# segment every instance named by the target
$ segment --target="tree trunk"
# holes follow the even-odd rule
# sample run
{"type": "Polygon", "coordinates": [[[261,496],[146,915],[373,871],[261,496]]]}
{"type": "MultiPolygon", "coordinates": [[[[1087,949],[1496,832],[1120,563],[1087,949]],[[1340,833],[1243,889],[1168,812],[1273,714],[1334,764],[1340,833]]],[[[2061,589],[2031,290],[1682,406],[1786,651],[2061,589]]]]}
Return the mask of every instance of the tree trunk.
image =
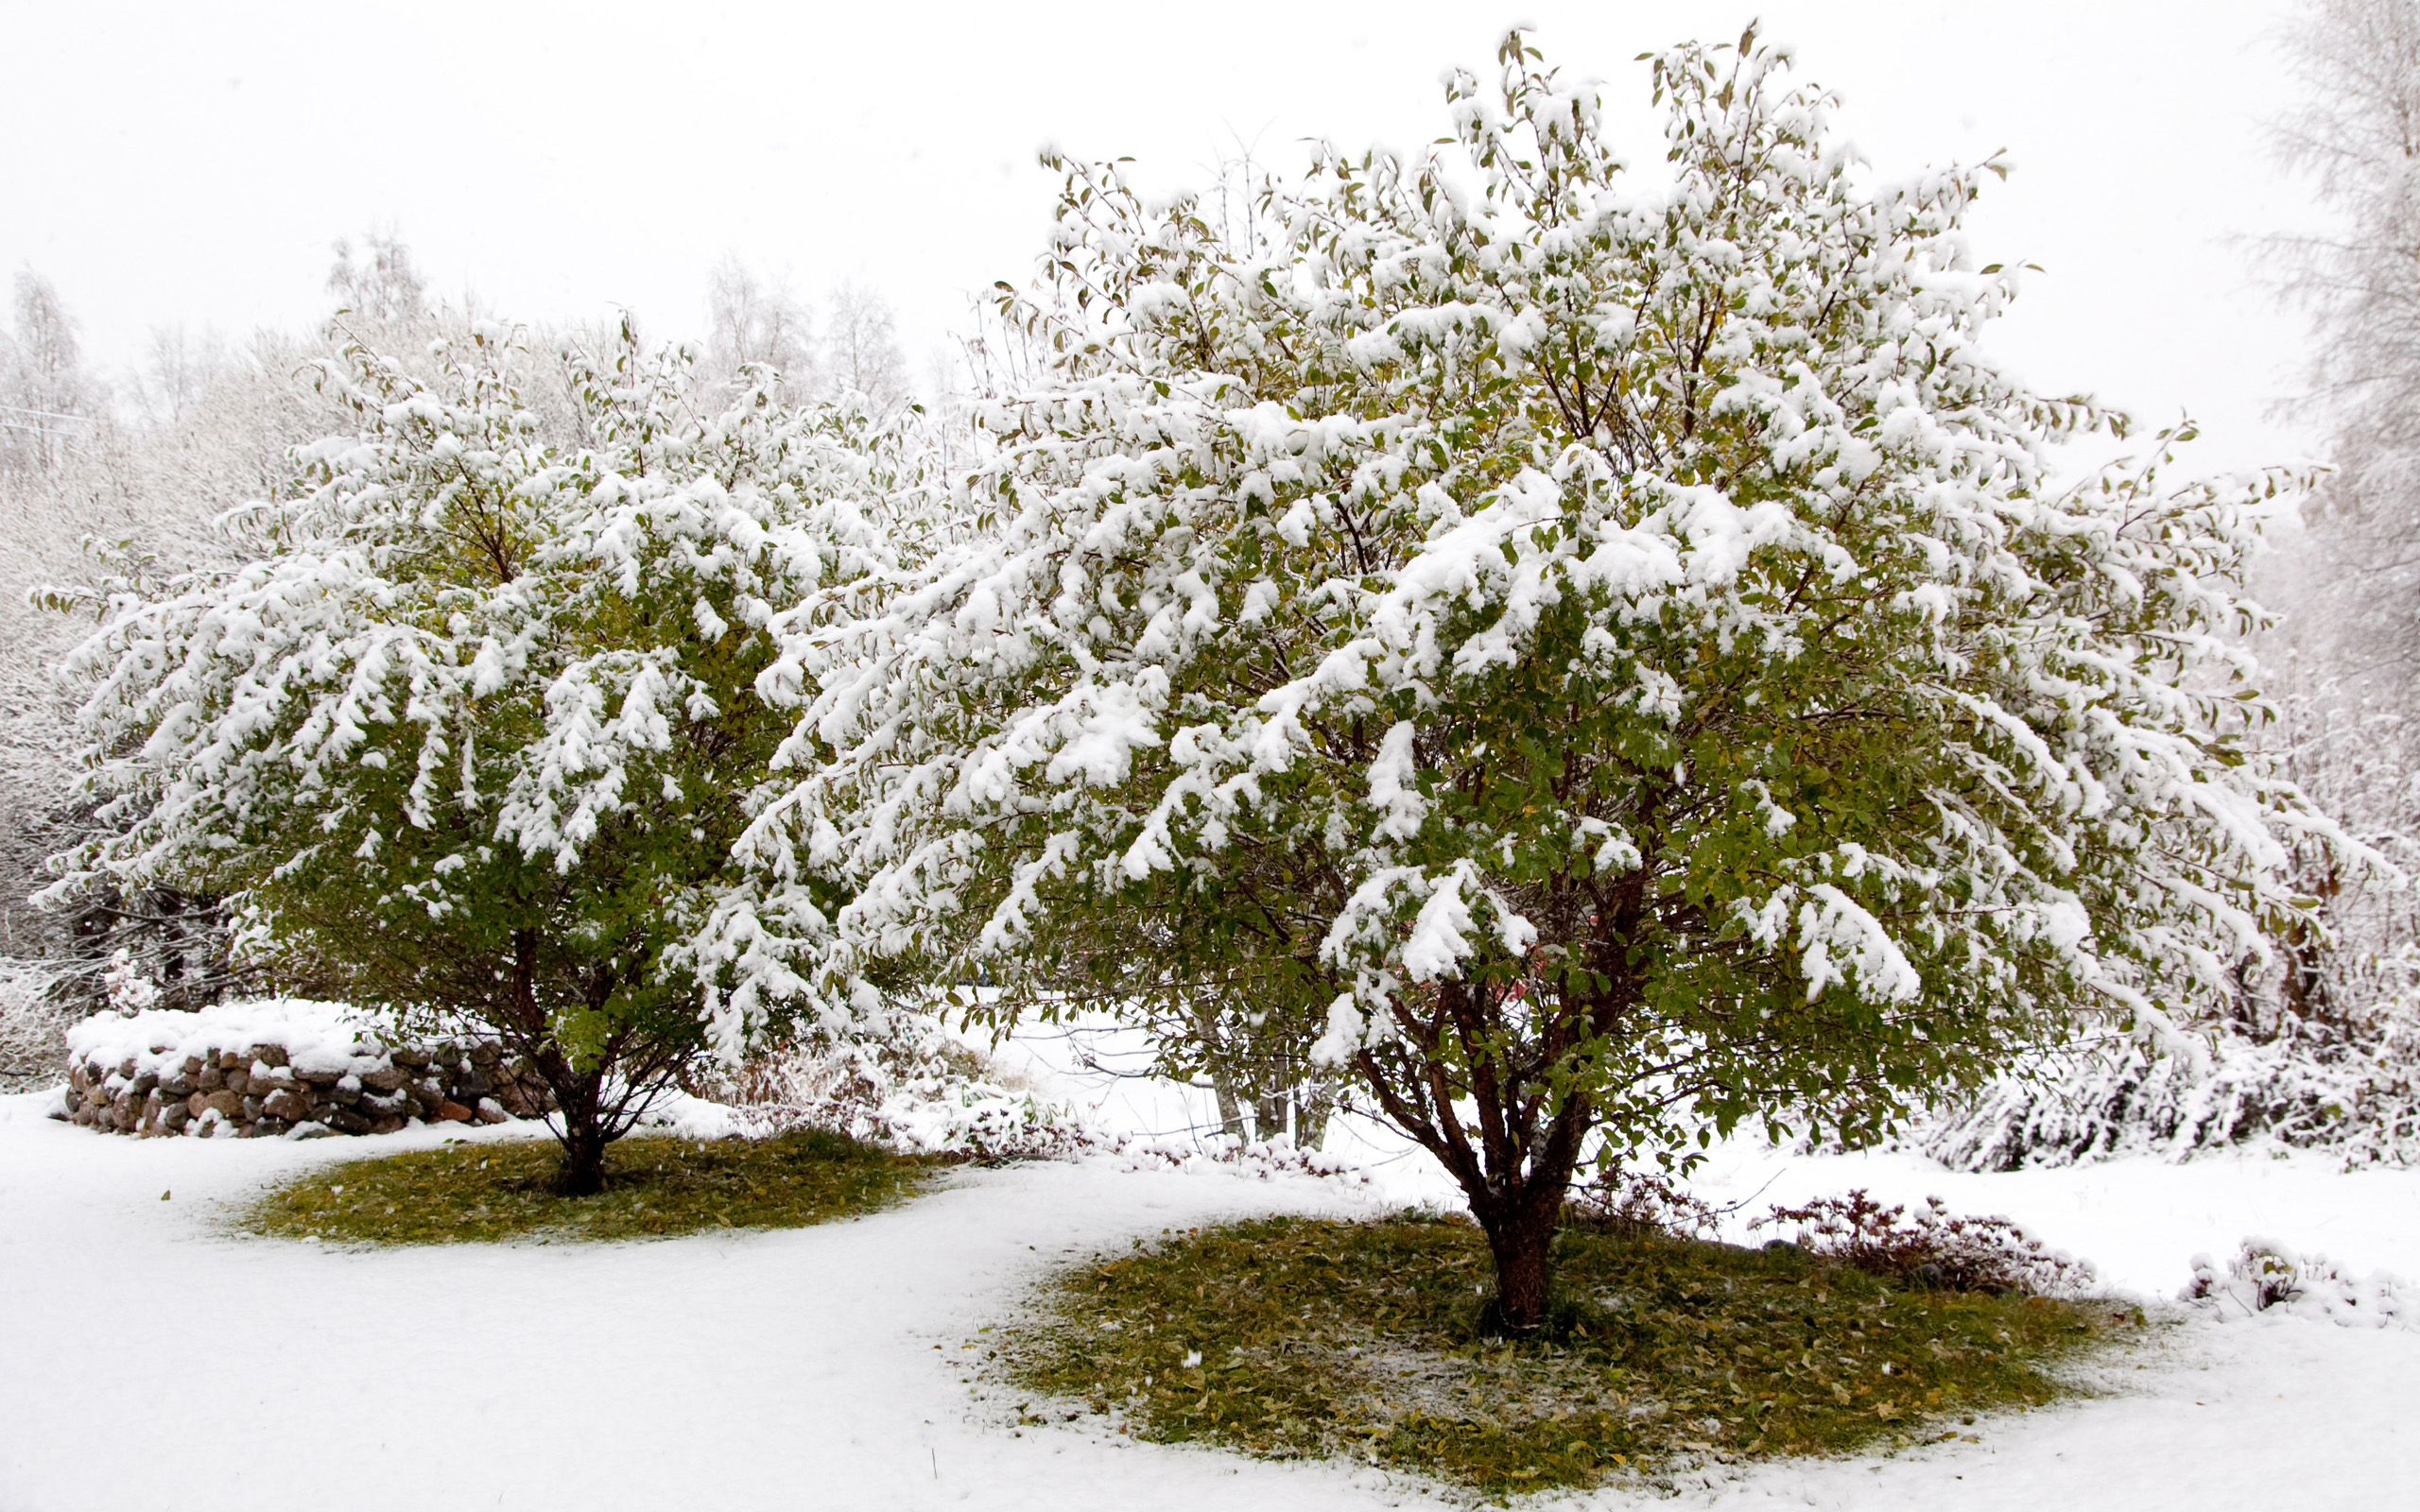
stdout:
{"type": "Polygon", "coordinates": [[[1238,1100],[1230,1078],[1222,1070],[1213,1069],[1210,1074],[1223,1133],[1240,1144],[1247,1143],[1247,1136],[1238,1100]]]}
{"type": "Polygon", "coordinates": [[[1481,1332],[1509,1338],[1531,1338],[1547,1327],[1550,1297],[1550,1253],[1560,1221],[1561,1194],[1551,1206],[1526,1200],[1512,1205],[1492,1221],[1482,1220],[1496,1269],[1497,1290],[1481,1315],[1481,1332]]]}
{"type": "Polygon", "coordinates": [[[1294,1138],[1298,1150],[1316,1151],[1322,1146],[1325,1129],[1335,1105],[1335,1091],[1326,1082],[1316,1082],[1297,1094],[1293,1115],[1294,1138]]]}
{"type": "Polygon", "coordinates": [[[1534,1338],[1549,1325],[1551,1252],[1581,1149],[1596,1121],[1593,1100],[1585,1090],[1572,1091],[1552,1108],[1544,1096],[1524,1096],[1523,1090],[1534,1084],[1534,1069],[1480,1057],[1458,1089],[1453,1061],[1442,1047],[1449,1015],[1484,1028],[1486,1020],[1458,997],[1469,988],[1448,982],[1439,990],[1442,1010],[1427,1044],[1403,1045],[1397,1075],[1374,1049],[1365,1048],[1356,1059],[1365,1084],[1392,1121],[1439,1159],[1461,1188],[1471,1213],[1487,1236],[1497,1274],[1497,1292],[1482,1314],[1482,1331],[1504,1338],[1534,1338]],[[1470,1100],[1473,1122],[1457,1106],[1457,1091],[1470,1100]]]}
{"type": "Polygon", "coordinates": [[[609,1140],[605,1129],[604,1089],[601,1068],[580,1073],[565,1065],[549,1069],[562,1126],[559,1138],[562,1151],[556,1190],[564,1196],[585,1196],[598,1194],[604,1186],[603,1157],[609,1140]]]}
{"type": "Polygon", "coordinates": [[[1272,1087],[1267,1079],[1256,1091],[1254,1108],[1254,1139],[1266,1144],[1287,1134],[1288,1098],[1283,1086],[1272,1087]]]}
{"type": "Polygon", "coordinates": [[[607,1143],[594,1115],[575,1124],[566,1113],[566,1126],[562,1139],[562,1152],[556,1191],[567,1198],[593,1195],[602,1192],[604,1184],[603,1156],[607,1143]]]}
{"type": "Polygon", "coordinates": [[[1204,999],[1196,1001],[1189,1009],[1199,1041],[1206,1048],[1205,1065],[1212,1086],[1224,1134],[1240,1144],[1248,1140],[1226,1049],[1218,1031],[1214,1002],[1204,999]]]}

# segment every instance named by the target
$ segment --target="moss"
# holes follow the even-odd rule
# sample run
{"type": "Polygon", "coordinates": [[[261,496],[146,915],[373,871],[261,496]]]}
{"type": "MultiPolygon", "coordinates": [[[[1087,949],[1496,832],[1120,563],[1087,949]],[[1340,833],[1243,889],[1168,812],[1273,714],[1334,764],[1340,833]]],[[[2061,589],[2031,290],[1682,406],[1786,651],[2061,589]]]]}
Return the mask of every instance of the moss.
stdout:
{"type": "Polygon", "coordinates": [[[913,1194],[933,1166],[835,1135],[810,1131],[759,1140],[698,1141],[669,1136],[634,1136],[609,1147],[605,1190],[590,1197],[569,1198],[552,1191],[560,1156],[552,1141],[452,1142],[443,1147],[366,1159],[320,1169],[268,1193],[238,1216],[237,1228],[263,1236],[377,1245],[489,1242],[530,1238],[553,1241],[610,1241],[677,1235],[713,1229],[795,1228],[874,1211],[913,1194]]]}
{"type": "Polygon", "coordinates": [[[1833,1453],[1951,1434],[1978,1411],[2040,1405],[2069,1390],[2047,1368],[2140,1322],[2112,1305],[1896,1289],[1864,1273],[1809,1260],[1795,1248],[1747,1249],[1646,1232],[1565,1232],[1557,1248],[1560,1339],[1514,1346],[1479,1338],[1476,1324],[1492,1274],[1483,1238],[1464,1221],[1410,1213],[1369,1224],[1287,1218],[1184,1233],[1061,1278],[1031,1322],[1011,1332],[1003,1358],[1020,1388],[1122,1417],[1131,1431],[1154,1441],[1206,1441],[1266,1456],[1344,1455],[1423,1472],[1494,1494],[1586,1485],[1623,1469],[1651,1471],[1684,1456],[1833,1453]]]}

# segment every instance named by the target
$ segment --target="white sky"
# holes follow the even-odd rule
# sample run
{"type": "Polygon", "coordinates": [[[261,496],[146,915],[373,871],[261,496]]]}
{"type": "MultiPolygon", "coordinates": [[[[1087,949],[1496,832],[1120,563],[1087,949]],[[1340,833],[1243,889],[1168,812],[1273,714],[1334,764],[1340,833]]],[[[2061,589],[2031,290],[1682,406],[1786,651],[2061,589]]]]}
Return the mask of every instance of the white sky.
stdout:
{"type": "Polygon", "coordinates": [[[891,299],[917,368],[993,280],[1025,278],[1049,216],[1052,185],[1032,156],[1045,139],[1082,155],[1132,155],[1151,182],[1202,181],[1206,164],[1240,141],[1290,167],[1305,136],[1411,146],[1442,134],[1438,72],[1456,62],[1488,73],[1503,25],[1529,19],[1551,61],[1611,80],[1616,102],[1636,110],[1633,157],[1659,158],[1638,53],[1688,36],[1733,39],[1752,13],[1798,49],[1801,75],[1843,94],[1845,128],[1884,175],[2006,148],[2018,172],[1987,195],[1972,225],[1984,260],[2042,264],[1997,345],[2037,387],[2088,389],[2156,421],[2188,408],[2204,425],[2204,467],[2290,459],[2300,447],[2264,413],[2291,385],[2300,330],[2253,286],[2232,235],[2283,229],[2308,213],[2303,194],[2270,169],[2260,126],[2290,95],[2268,36],[2278,4],[2034,0],[2025,5],[1805,3],[1330,4],[868,6],[622,3],[156,4],[0,0],[0,272],[31,266],[59,285],[97,364],[130,364],[151,325],[302,326],[322,311],[331,240],[375,224],[399,228],[436,284],[525,319],[581,316],[626,304],[666,335],[702,326],[705,269],[730,251],[813,294],[851,278],[891,299]]]}

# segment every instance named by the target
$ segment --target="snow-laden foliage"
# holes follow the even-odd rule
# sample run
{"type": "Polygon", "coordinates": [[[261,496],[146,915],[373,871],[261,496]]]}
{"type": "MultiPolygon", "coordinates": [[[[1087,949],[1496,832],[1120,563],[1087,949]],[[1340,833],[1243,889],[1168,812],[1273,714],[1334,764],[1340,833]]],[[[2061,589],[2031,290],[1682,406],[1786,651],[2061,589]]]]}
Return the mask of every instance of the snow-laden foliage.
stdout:
{"type": "Polygon", "coordinates": [[[567,1179],[575,1181],[707,1035],[702,988],[673,957],[718,902],[733,844],[773,791],[769,764],[791,721],[758,696],[776,612],[828,583],[895,570],[893,501],[916,482],[901,431],[847,407],[788,407],[770,399],[770,374],[726,411],[699,413],[684,355],[645,351],[627,329],[600,352],[537,353],[514,332],[480,325],[440,349],[424,381],[357,342],[321,378],[353,416],[353,431],[299,449],[302,475],[238,521],[258,553],[233,568],[112,583],[101,591],[105,626],[66,662],[89,690],[80,713],[103,834],[75,857],[78,875],[134,888],[158,882],[245,899],[261,953],[287,981],[398,1010],[466,1015],[534,1061],[565,1111],[567,1179]]]}
{"type": "Polygon", "coordinates": [[[1953,1163],[2002,1167],[2142,1152],[2178,1159],[2255,1140],[2332,1151],[2353,1165],[2420,1160],[2420,891],[2406,884],[2420,855],[2420,724],[2415,724],[2415,459],[2420,459],[2420,356],[2411,312],[2420,308],[2420,180],[2411,171],[2420,138],[2420,7],[2408,0],[2306,0],[2283,21],[2276,41],[2302,97],[2272,125],[2278,154],[2313,185],[2317,205],[2262,246],[2282,297],[2309,318],[2312,352],[2296,409],[2320,431],[2330,465],[2304,505],[2306,529],[2283,531],[2256,583],[2281,621],[2253,639],[2278,715],[2252,732],[2253,743],[2320,809],[2370,850],[2362,865],[2331,844],[2288,839],[2288,885],[2315,906],[2280,923],[2271,960],[2242,962],[2233,1001],[2194,1017],[2192,1040],[2169,1046],[2076,1046],[1928,1122],[1916,1142],[1953,1163]]]}
{"type": "Polygon", "coordinates": [[[1063,1100],[1046,1097],[1016,1078],[1004,1077],[981,1057],[948,1035],[936,1021],[902,1019],[883,1038],[815,1037],[766,1047],[707,1083],[705,1091],[734,1108],[739,1127],[759,1133],[797,1128],[826,1129],[911,1154],[955,1155],[986,1160],[1060,1157],[1110,1143],[1106,1135],[1063,1100]]]}
{"type": "Polygon", "coordinates": [[[2219,993],[2283,910],[2280,833],[2321,827],[2273,776],[2212,731],[2223,700],[2248,696],[2222,638],[2251,614],[2233,595],[2255,505],[2283,479],[2169,488],[2155,467],[2056,488],[2049,449],[2118,417],[2023,389],[1979,346],[2016,279],[1973,259],[1959,227],[1986,173],[1957,167],[1876,184],[1832,130],[1832,98],[1789,82],[1779,51],[1685,46],[1654,63],[1669,178],[1629,170],[1603,136],[1599,91],[1548,73],[1515,34],[1496,91],[1450,76],[1451,145],[1421,159],[1322,150],[1307,180],[1267,186],[1251,245],[1221,238],[1188,200],[1147,203],[1115,164],[1071,163],[1042,289],[1007,307],[1057,357],[1050,384],[996,402],[969,504],[996,525],[874,605],[829,594],[778,625],[806,714],[784,759],[798,774],[740,842],[760,881],[724,902],[716,928],[740,941],[793,930],[818,886],[854,892],[821,942],[828,995],[886,962],[1009,983],[1009,1004],[1226,990],[1295,1026],[1453,1172],[1499,1246],[1511,1308],[1543,1307],[1544,1240],[1592,1132],[1636,1156],[1748,1118],[1872,1128],[1938,1085],[1976,1080],[2070,1014],[2103,1009],[2143,1025],[2219,993]]]}
{"type": "MultiPolygon", "coordinates": [[[[334,354],[334,345],[260,334],[236,353],[203,356],[164,332],[142,387],[164,411],[150,421],[98,416],[61,433],[72,443],[51,450],[47,464],[0,468],[0,953],[26,975],[46,975],[59,1006],[72,1014],[102,1005],[106,966],[121,950],[176,1005],[208,1003],[229,988],[224,915],[214,900],[157,886],[126,893],[104,882],[38,910],[27,900],[51,881],[45,861],[90,834],[90,805],[78,792],[73,702],[53,681],[54,664],[94,627],[40,608],[41,589],[104,571],[154,579],[193,567],[232,562],[248,543],[212,528],[214,518],[290,480],[289,446],[325,434],[343,420],[340,409],[297,373],[316,356],[334,354]]],[[[90,380],[53,383],[90,391],[90,380]]]]}
{"type": "Polygon", "coordinates": [[[2205,1309],[2221,1320],[2267,1313],[2296,1315],[2346,1327],[2407,1329],[2420,1328],[2420,1301],[2410,1283],[2392,1273],[2378,1270],[2357,1278],[2317,1252],[2306,1254],[2274,1240],[2247,1236],[2222,1267],[2205,1253],[2193,1257],[2193,1278],[2179,1294],[2180,1299],[2205,1309]]]}
{"type": "Polygon", "coordinates": [[[71,1020],[52,991],[53,976],[34,964],[0,960],[0,1093],[31,1091],[54,1085],[61,1078],[62,1035],[71,1020]]]}
{"type": "Polygon", "coordinates": [[[1917,1123],[1909,1143],[1953,1168],[1982,1171],[2066,1165],[2128,1154],[2179,1160],[2258,1143],[2327,1151],[2352,1166],[2420,1163],[2420,1050],[2410,1032],[2413,1005],[2397,1000],[2386,1005],[2377,1033],[2345,1034],[2297,1021],[2258,1036],[2234,1024],[2167,1045],[2130,1040],[2061,1047],[2023,1074],[2006,1078],[1917,1123]]]}

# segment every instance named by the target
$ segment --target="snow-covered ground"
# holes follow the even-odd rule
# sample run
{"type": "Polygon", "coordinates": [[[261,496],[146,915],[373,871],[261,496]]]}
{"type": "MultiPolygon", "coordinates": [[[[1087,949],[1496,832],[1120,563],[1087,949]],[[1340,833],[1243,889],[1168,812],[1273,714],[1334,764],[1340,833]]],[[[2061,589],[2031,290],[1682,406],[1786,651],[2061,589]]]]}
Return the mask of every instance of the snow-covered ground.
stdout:
{"type": "MultiPolygon", "coordinates": [[[[1362,1469],[1260,1463],[1212,1452],[1137,1445],[1072,1427],[1017,1428],[1014,1405],[977,1370],[985,1336],[1042,1273],[1080,1253],[1230,1215],[1278,1210],[1362,1211],[1436,1189],[1417,1161],[1388,1160],[1375,1188],[1210,1171],[1131,1170],[1113,1159],[957,1172],[934,1194],[865,1220],[804,1230],[598,1246],[520,1246],[353,1252],[228,1238],[216,1227],[228,1205],[284,1174],[365,1152],[358,1143],[108,1139],[43,1119],[39,1098],[0,1098],[0,1512],[108,1505],[210,1510],[300,1504],[625,1508],[1354,1508],[1422,1503],[1419,1486],[1362,1469]]],[[[1683,1503],[1712,1506],[2173,1508],[2398,1506],[2420,1486],[2420,1334],[2267,1319],[2165,1327],[2158,1346],[2121,1363],[2100,1398],[1979,1425],[1980,1439],[1891,1458],[1714,1470],[1683,1503]]],[[[1894,1199],[1939,1192],[1959,1208],[2006,1211],[2098,1263],[2115,1285],[2166,1296],[2186,1280],[2190,1254],[2266,1232],[2353,1265],[2420,1273],[2420,1175],[2337,1176],[2317,1162],[2129,1163],[1994,1177],[1955,1176],[1906,1157],[1794,1158],[1745,1148],[1722,1151],[1699,1190],[1720,1196],[1765,1189],[1755,1204],[1865,1186],[1894,1199]]],[[[1615,1508],[1662,1500],[1616,1488],[1550,1504],[1615,1508]]],[[[381,1147],[444,1136],[413,1130],[381,1147]]]]}

